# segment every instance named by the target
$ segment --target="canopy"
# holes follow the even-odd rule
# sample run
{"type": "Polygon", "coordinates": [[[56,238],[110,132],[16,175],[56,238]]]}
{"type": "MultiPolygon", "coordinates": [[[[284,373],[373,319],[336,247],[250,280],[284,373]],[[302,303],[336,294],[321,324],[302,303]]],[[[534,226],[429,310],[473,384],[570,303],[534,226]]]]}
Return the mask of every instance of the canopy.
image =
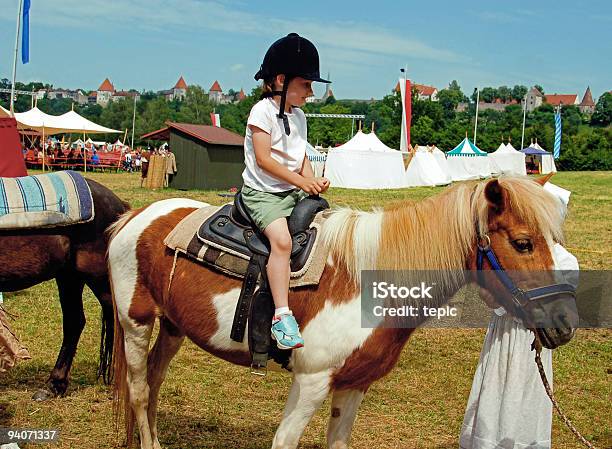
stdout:
{"type": "Polygon", "coordinates": [[[74,111],[70,111],[58,117],[61,121],[60,123],[66,130],[65,132],[94,134],[121,133],[122,132],[99,125],[85,118],[74,111]]]}
{"type": "Polygon", "coordinates": [[[59,133],[66,132],[58,119],[60,117],[47,114],[35,107],[30,110],[22,113],[15,113],[15,118],[17,121],[19,129],[30,129],[45,133],[45,135],[57,134],[59,133]]]}
{"type": "Polygon", "coordinates": [[[445,153],[436,146],[433,146],[433,148],[431,152],[432,154],[435,158],[438,164],[444,173],[448,176],[449,180],[453,180],[452,179],[450,175],[450,171],[445,153]]]}
{"type": "Polygon", "coordinates": [[[447,162],[450,175],[453,181],[458,181],[485,178],[491,176],[491,170],[487,153],[480,150],[466,137],[462,141],[457,147],[447,153],[447,162]]]}
{"type": "Polygon", "coordinates": [[[327,156],[325,168],[325,176],[329,179],[332,186],[337,187],[367,189],[400,188],[405,186],[404,178],[405,174],[402,155],[399,151],[392,149],[381,142],[373,132],[368,134],[358,131],[354,137],[344,144],[329,151],[327,156]]]}
{"type": "Polygon", "coordinates": [[[0,105],[0,117],[10,117],[10,112],[0,105]]]}
{"type": "Polygon", "coordinates": [[[406,170],[404,179],[406,187],[427,186],[436,186],[449,184],[451,179],[448,173],[444,172],[438,163],[436,157],[425,147],[421,147],[417,146],[416,150],[413,155],[406,170]]]}
{"type": "Polygon", "coordinates": [[[510,144],[506,145],[501,143],[497,150],[489,155],[490,164],[492,172],[498,174],[521,175],[526,175],[525,156],[524,154],[514,149],[510,144]]]}

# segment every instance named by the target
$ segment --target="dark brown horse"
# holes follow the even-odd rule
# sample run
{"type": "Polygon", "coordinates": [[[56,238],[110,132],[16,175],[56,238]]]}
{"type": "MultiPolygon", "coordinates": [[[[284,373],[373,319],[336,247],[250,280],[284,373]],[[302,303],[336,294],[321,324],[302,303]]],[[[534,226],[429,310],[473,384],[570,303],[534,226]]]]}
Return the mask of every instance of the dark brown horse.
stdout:
{"type": "Polygon", "coordinates": [[[0,231],[0,291],[14,291],[24,289],[55,278],[58,287],[63,319],[63,340],[56,363],[47,382],[48,389],[41,389],[34,395],[34,399],[43,400],[54,395],[64,395],[68,386],[71,366],[85,321],[82,296],[85,284],[92,290],[102,307],[102,323],[99,374],[108,382],[110,375],[113,338],[113,309],[106,261],[107,241],[105,229],[130,207],[105,186],[88,179],[87,183],[90,187],[94,204],[95,218],[90,223],[44,229],[9,231],[0,231]]]}

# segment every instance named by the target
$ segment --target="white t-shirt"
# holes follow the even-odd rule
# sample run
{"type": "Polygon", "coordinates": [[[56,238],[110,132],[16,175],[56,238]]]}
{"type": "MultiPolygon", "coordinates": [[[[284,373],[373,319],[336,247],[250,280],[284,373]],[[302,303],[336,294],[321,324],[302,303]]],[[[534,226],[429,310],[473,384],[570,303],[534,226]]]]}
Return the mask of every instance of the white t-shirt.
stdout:
{"type": "Polygon", "coordinates": [[[307,134],[306,118],[302,110],[296,107],[291,107],[291,113],[286,113],[291,131],[289,137],[285,134],[283,122],[278,116],[279,108],[275,101],[271,98],[265,98],[256,103],[251,110],[248,119],[244,147],[245,163],[246,167],[242,174],[244,184],[254,189],[267,192],[279,192],[293,190],[295,186],[273,176],[262,169],[257,165],[252,138],[252,131],[248,125],[253,125],[270,134],[271,138],[271,157],[291,171],[298,173],[301,171],[306,152],[307,134]]]}

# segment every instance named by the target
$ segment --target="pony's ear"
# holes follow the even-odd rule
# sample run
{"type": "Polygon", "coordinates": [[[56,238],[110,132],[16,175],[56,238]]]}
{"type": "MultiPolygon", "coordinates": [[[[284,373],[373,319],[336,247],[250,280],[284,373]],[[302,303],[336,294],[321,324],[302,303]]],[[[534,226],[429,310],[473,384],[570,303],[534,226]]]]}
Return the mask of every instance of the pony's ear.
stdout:
{"type": "Polygon", "coordinates": [[[554,172],[552,172],[544,176],[534,179],[536,183],[541,184],[539,185],[543,186],[551,179],[554,174],[554,172]]]}
{"type": "Polygon", "coordinates": [[[494,210],[498,214],[504,210],[505,203],[505,199],[504,190],[497,179],[493,179],[487,183],[484,191],[485,197],[489,204],[490,208],[494,210]]]}

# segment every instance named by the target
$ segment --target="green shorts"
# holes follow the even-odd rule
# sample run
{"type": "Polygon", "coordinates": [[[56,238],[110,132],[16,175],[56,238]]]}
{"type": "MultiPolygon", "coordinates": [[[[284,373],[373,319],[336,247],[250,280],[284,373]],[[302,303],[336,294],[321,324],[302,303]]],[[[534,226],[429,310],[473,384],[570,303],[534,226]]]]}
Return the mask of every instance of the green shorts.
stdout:
{"type": "Polygon", "coordinates": [[[243,202],[253,220],[262,232],[267,226],[278,218],[290,216],[298,201],[307,196],[304,191],[297,189],[281,192],[265,192],[253,189],[243,184],[241,191],[243,202]]]}

